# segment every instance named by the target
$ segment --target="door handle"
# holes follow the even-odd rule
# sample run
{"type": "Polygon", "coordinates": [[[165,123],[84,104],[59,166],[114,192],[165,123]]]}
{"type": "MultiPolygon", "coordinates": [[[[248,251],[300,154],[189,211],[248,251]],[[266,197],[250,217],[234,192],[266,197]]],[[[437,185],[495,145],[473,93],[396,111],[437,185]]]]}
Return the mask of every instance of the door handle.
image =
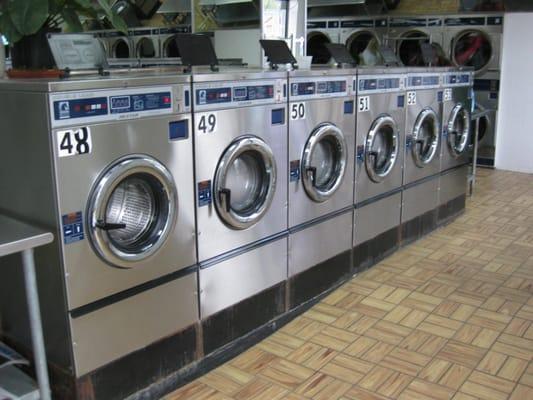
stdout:
{"type": "Polygon", "coordinates": [[[372,151],[368,153],[368,154],[371,159],[371,161],[374,167],[374,169],[377,169],[377,166],[378,152],[374,151],[372,151]]]}
{"type": "Polygon", "coordinates": [[[229,213],[231,209],[231,190],[226,188],[224,188],[219,190],[219,194],[220,202],[221,202],[224,209],[229,213]]]}
{"type": "Polygon", "coordinates": [[[122,223],[108,223],[103,220],[98,220],[95,225],[96,227],[105,231],[108,231],[122,229],[126,228],[126,224],[122,223]]]}
{"type": "Polygon", "coordinates": [[[317,171],[316,167],[307,167],[306,169],[306,173],[311,175],[311,179],[312,181],[313,187],[316,187],[316,175],[317,171]]]}

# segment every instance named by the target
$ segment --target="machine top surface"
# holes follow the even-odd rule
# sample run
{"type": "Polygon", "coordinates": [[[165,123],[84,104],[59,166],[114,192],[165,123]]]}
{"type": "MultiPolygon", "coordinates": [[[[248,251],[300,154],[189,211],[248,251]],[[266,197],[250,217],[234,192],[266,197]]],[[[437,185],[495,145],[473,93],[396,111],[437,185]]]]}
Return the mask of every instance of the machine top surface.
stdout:
{"type": "Polygon", "coordinates": [[[159,85],[177,84],[190,82],[191,78],[189,74],[183,74],[181,69],[177,69],[173,71],[166,69],[149,71],[140,69],[121,73],[112,71],[110,75],[106,76],[96,75],[80,75],[65,79],[53,78],[42,78],[6,79],[0,80],[0,91],[41,92],[57,92],[100,89],[107,89],[159,85]]]}
{"type": "Polygon", "coordinates": [[[275,71],[257,68],[237,67],[220,67],[219,71],[212,71],[207,67],[193,67],[193,75],[192,79],[193,83],[210,82],[235,81],[244,80],[276,79],[283,79],[287,77],[287,71],[275,71]]]}
{"type": "Polygon", "coordinates": [[[357,68],[344,68],[322,67],[313,67],[310,69],[300,69],[294,70],[289,72],[289,78],[302,77],[315,77],[326,76],[330,77],[341,76],[343,77],[352,75],[354,77],[357,73],[357,68]]]}

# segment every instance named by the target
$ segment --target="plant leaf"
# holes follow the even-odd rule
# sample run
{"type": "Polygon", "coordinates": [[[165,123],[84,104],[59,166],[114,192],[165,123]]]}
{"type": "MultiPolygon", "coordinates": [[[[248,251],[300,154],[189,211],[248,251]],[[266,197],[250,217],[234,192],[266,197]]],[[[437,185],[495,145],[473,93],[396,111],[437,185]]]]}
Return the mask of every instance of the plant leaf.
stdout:
{"type": "Polygon", "coordinates": [[[83,27],[76,11],[75,10],[68,7],[65,7],[61,12],[61,16],[62,16],[67,26],[69,32],[79,32],[83,31],[83,27]]]}
{"type": "Polygon", "coordinates": [[[24,35],[24,36],[36,33],[43,25],[47,19],[49,14],[48,0],[9,0],[8,9],[11,19],[17,31],[24,35]]]}
{"type": "Polygon", "coordinates": [[[7,39],[10,43],[14,43],[18,41],[22,38],[22,35],[18,32],[10,18],[8,14],[4,13],[5,14],[0,15],[0,31],[7,39]]]}
{"type": "Polygon", "coordinates": [[[76,4],[85,9],[88,9],[93,8],[93,5],[91,0],[72,0],[72,3],[76,4]]]}

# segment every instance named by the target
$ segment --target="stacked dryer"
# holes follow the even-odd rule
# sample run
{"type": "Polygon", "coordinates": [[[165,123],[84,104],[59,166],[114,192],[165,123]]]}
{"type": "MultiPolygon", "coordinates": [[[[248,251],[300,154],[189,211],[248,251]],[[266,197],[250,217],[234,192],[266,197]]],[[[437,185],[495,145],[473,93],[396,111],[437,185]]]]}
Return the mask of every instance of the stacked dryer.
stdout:
{"type": "Polygon", "coordinates": [[[287,275],[287,130],[286,73],[242,70],[194,73],[193,82],[196,192],[200,294],[200,310],[203,328],[204,353],[207,354],[267,322],[285,311],[285,282],[287,275]]]}
{"type": "Polygon", "coordinates": [[[372,18],[351,18],[349,19],[344,19],[340,21],[340,43],[343,43],[357,63],[361,65],[361,56],[362,54],[373,41],[378,45],[382,43],[383,36],[387,28],[387,20],[382,18],[378,19],[372,18]]]}
{"type": "Polygon", "coordinates": [[[472,71],[451,69],[443,73],[443,102],[441,154],[441,172],[439,190],[439,197],[438,224],[444,223],[464,210],[466,195],[466,186],[468,171],[470,141],[473,75],[472,71]]]}
{"type": "Polygon", "coordinates": [[[404,155],[405,109],[405,69],[358,69],[357,88],[357,133],[355,191],[355,202],[353,252],[353,260],[356,270],[361,270],[369,267],[399,247],[400,240],[399,231],[401,212],[401,201],[402,175],[404,155]]]}
{"type": "Polygon", "coordinates": [[[307,21],[307,39],[306,52],[307,56],[312,56],[312,64],[328,64],[331,59],[331,55],[325,45],[331,43],[339,43],[340,27],[340,23],[338,19],[332,18],[319,18],[315,19],[311,19],[307,21]]]}
{"type": "Polygon", "coordinates": [[[441,86],[441,72],[433,68],[412,68],[408,73],[406,87],[406,129],[405,152],[403,182],[404,186],[402,203],[402,243],[408,243],[419,238],[436,227],[436,211],[438,200],[438,193],[440,162],[440,147],[443,93],[441,86]]]}
{"type": "Polygon", "coordinates": [[[356,70],[323,69],[311,71],[294,71],[289,73],[289,194],[289,257],[288,266],[289,274],[290,308],[294,307],[329,289],[337,282],[348,276],[351,270],[352,213],[355,135],[355,94],[354,90],[356,70]]]}

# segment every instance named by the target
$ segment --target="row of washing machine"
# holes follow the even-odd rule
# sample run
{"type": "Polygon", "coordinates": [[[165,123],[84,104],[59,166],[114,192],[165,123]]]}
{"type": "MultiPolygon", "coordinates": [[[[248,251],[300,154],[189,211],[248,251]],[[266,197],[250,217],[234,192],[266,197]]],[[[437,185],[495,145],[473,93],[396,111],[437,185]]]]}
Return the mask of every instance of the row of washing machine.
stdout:
{"type": "MultiPolygon", "coordinates": [[[[466,70],[326,69],[283,72],[246,70],[194,71],[192,75],[137,73],[79,80],[10,80],[0,82],[0,114],[5,125],[0,156],[11,168],[0,173],[1,186],[10,188],[10,195],[0,198],[0,209],[53,230],[57,241],[36,252],[45,339],[49,361],[58,367],[75,386],[88,379],[104,398],[120,397],[109,378],[137,366],[145,373],[130,384],[132,392],[221,348],[303,304],[384,257],[401,244],[414,240],[464,209],[472,73],[466,70]],[[146,363],[146,356],[166,361],[146,363]]],[[[2,259],[0,290],[3,335],[29,348],[25,314],[15,301],[23,292],[17,284],[18,259],[2,259]]]]}

